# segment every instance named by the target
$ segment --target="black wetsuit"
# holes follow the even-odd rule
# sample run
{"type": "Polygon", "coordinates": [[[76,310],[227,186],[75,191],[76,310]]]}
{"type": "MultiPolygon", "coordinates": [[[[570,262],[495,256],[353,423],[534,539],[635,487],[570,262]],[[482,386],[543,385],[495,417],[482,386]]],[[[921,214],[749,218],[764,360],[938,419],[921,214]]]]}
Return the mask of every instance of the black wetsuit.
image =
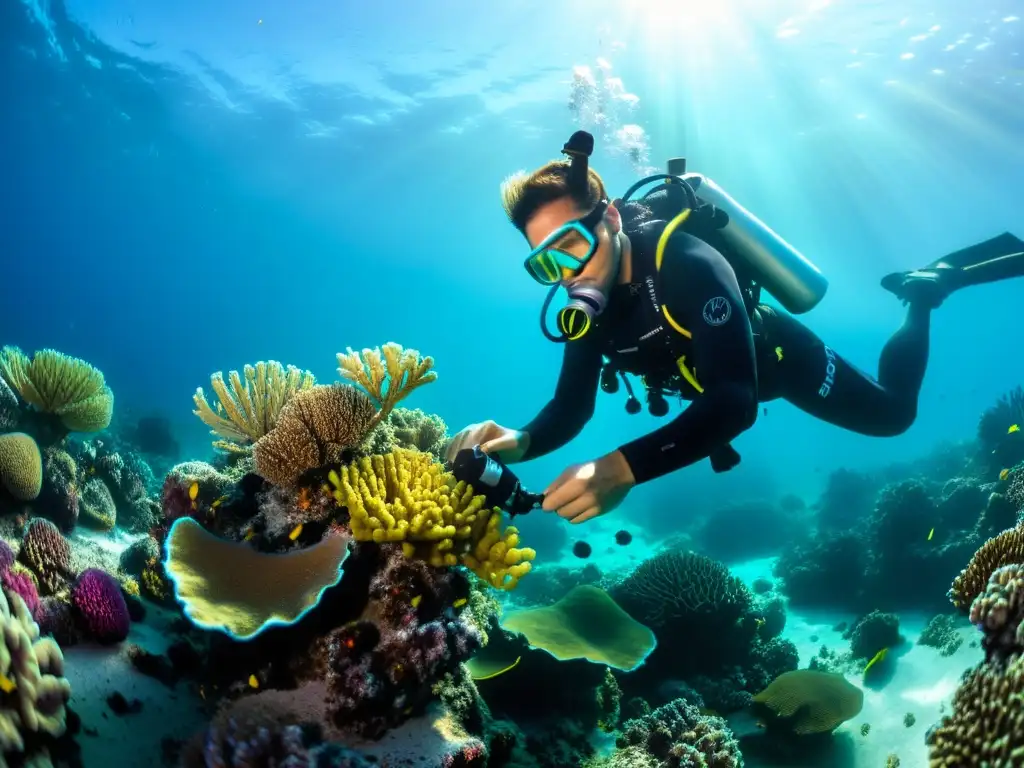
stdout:
{"type": "Polygon", "coordinates": [[[614,287],[606,309],[583,339],[567,343],[554,397],[524,429],[531,437],[526,460],[558,449],[577,435],[593,414],[604,357],[623,370],[666,385],[692,404],[664,426],[620,447],[639,484],[711,456],[756,422],[759,402],[782,398],[823,421],[866,435],[891,436],[905,431],[916,418],[918,395],[928,359],[929,310],[911,305],[906,322],[882,350],[877,381],[845,361],[800,322],[781,311],[762,305],[747,307],[735,272],[721,252],[688,233],[676,232],[668,241],[661,270],[655,270],[654,255],[666,222],[653,220],[630,231],[633,283],[614,287]],[[680,374],[679,357],[695,378],[699,391],[680,374]],[[663,304],[676,327],[666,319],[663,304]]]}

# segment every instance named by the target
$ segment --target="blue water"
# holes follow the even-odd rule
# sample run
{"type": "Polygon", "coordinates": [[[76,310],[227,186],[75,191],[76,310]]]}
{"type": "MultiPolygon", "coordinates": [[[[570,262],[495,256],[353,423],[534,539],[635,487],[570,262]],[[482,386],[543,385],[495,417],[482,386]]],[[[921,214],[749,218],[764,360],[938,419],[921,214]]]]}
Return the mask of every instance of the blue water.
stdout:
{"type": "MultiPolygon", "coordinates": [[[[643,127],[648,167],[683,154],[816,262],[832,281],[827,299],[805,319],[836,350],[873,372],[881,346],[903,317],[899,303],[877,286],[880,276],[1008,229],[1024,234],[1019,209],[1024,165],[1019,6],[1015,2],[830,2],[729,3],[515,2],[503,7],[456,0],[367,4],[182,2],[156,5],[123,0],[9,1],[3,4],[0,145],[3,193],[0,339],[28,350],[52,346],[99,366],[116,395],[118,419],[157,413],[170,419],[188,454],[207,451],[206,429],[191,414],[191,394],[211,374],[263,358],[296,364],[332,381],[335,352],[396,341],[434,356],[440,379],[407,403],[442,415],[453,429],[487,417],[516,426],[531,418],[553,389],[560,353],[536,328],[542,293],[522,272],[523,242],[502,216],[497,187],[506,174],[550,160],[580,120],[567,106],[575,66],[599,72],[603,58],[638,104],[614,119],[643,127]]],[[[924,453],[939,441],[971,437],[980,412],[1019,378],[1020,282],[956,294],[935,316],[931,364],[916,425],[900,438],[879,440],[843,433],[777,402],[736,444],[745,461],[737,471],[718,478],[702,465],[638,489],[627,504],[683,515],[733,498],[797,492],[812,499],[831,469],[879,464],[924,453]]],[[[528,484],[545,485],[568,463],[595,457],[654,426],[651,416],[626,416],[621,397],[605,396],[584,435],[570,446],[522,469],[528,484]]],[[[636,179],[635,165],[610,139],[600,127],[594,164],[615,191],[636,179]]]]}

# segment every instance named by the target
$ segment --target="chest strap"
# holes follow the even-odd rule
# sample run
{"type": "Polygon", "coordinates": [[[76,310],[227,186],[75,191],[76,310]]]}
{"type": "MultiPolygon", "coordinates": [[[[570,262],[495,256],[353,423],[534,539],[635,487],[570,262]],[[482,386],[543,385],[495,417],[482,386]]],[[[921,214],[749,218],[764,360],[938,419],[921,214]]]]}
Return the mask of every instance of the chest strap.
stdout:
{"type": "MultiPolygon", "coordinates": [[[[685,209],[667,224],[658,240],[655,261],[655,270],[659,274],[662,265],[667,244],[670,238],[675,231],[684,224],[692,212],[692,209],[685,209]]],[[[677,358],[676,363],[681,375],[697,392],[702,394],[704,390],[697,380],[695,370],[686,366],[686,355],[677,358]]],[[[692,333],[677,322],[671,315],[666,305],[661,303],[661,309],[666,321],[672,329],[687,339],[692,338],[692,333]]]]}

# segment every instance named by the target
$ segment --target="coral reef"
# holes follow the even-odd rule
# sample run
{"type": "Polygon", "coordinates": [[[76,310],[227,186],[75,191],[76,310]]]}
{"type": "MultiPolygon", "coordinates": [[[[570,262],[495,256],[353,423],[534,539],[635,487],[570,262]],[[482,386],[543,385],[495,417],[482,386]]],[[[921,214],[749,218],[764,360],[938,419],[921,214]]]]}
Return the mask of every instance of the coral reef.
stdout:
{"type": "Polygon", "coordinates": [[[0,485],[4,488],[16,499],[23,501],[30,501],[38,497],[41,491],[43,474],[42,457],[36,441],[29,435],[18,432],[0,435],[0,485]]]}
{"type": "MultiPolygon", "coordinates": [[[[632,759],[644,755],[654,758],[653,766],[704,766],[708,768],[737,768],[743,764],[738,745],[725,721],[720,717],[701,714],[697,707],[680,698],[656,709],[644,717],[629,720],[622,724],[621,732],[616,741],[618,749],[629,752],[632,759]]],[[[635,763],[624,761],[621,756],[613,754],[608,762],[591,763],[592,766],[624,767],[635,763]]]]}
{"type": "Polygon", "coordinates": [[[472,487],[455,480],[433,456],[416,451],[397,449],[390,454],[359,459],[329,475],[339,503],[348,508],[353,536],[357,541],[400,542],[407,557],[418,557],[437,567],[463,564],[495,588],[512,589],[529,570],[534,550],[518,547],[518,531],[510,526],[501,531],[501,511],[484,507],[485,496],[474,495],[472,487]]]}
{"type": "Polygon", "coordinates": [[[50,349],[36,352],[31,359],[16,347],[6,346],[0,352],[0,374],[11,388],[27,403],[45,414],[51,414],[58,418],[66,432],[99,432],[110,424],[113,408],[113,394],[106,385],[102,373],[85,362],[50,349]]]}
{"type": "Polygon", "coordinates": [[[0,374],[0,432],[16,431],[21,421],[21,417],[18,399],[4,377],[0,374]]]}
{"type": "Polygon", "coordinates": [[[246,452],[256,442],[273,429],[283,408],[296,393],[312,388],[316,384],[313,374],[290,365],[286,368],[276,361],[259,362],[255,366],[247,365],[243,367],[244,383],[238,372],[233,370],[228,373],[229,388],[221,371],[211,375],[211,386],[217,396],[216,410],[211,407],[201,387],[197,389],[193,397],[196,408],[194,412],[211,430],[211,434],[219,438],[213,446],[229,452],[246,452]]]}
{"type": "Polygon", "coordinates": [[[423,357],[416,350],[404,348],[390,341],[381,348],[367,349],[357,352],[348,347],[347,353],[338,353],[337,358],[340,375],[364,390],[379,410],[379,415],[372,427],[389,415],[398,403],[417,388],[436,380],[437,375],[433,370],[433,358],[423,357]]]}
{"type": "Polygon", "coordinates": [[[1020,431],[1011,431],[1012,426],[1017,425],[1019,429],[1024,429],[1024,386],[1018,386],[1005,394],[991,407],[982,414],[979,420],[977,435],[978,455],[988,468],[989,476],[993,478],[1002,468],[1009,467],[1024,461],[1024,437],[1020,431]]]}
{"type": "Polygon", "coordinates": [[[76,527],[79,518],[81,501],[78,480],[78,466],[73,457],[62,448],[50,447],[44,451],[43,483],[37,506],[41,513],[53,522],[64,532],[70,532],[76,527]]]}
{"type": "Polygon", "coordinates": [[[924,628],[918,640],[918,644],[939,649],[942,656],[949,656],[956,652],[962,644],[963,638],[957,630],[957,617],[952,615],[940,614],[933,617],[924,628]]]}
{"type": "Polygon", "coordinates": [[[988,540],[976,551],[968,564],[955,579],[950,590],[950,597],[954,606],[963,611],[969,610],[972,602],[984,589],[992,573],[1002,566],[1024,562],[1024,526],[1007,530],[988,540]]]}
{"type": "Polygon", "coordinates": [[[115,526],[117,511],[113,498],[106,484],[101,479],[93,477],[86,482],[81,492],[79,522],[86,526],[104,531],[112,530],[115,526]]]}
{"type": "Polygon", "coordinates": [[[871,659],[880,651],[900,644],[904,640],[899,632],[899,619],[896,614],[873,611],[860,618],[844,632],[844,638],[849,639],[851,643],[851,653],[854,659],[871,659]]]}
{"type": "Polygon", "coordinates": [[[18,553],[18,560],[30,569],[37,577],[41,595],[53,595],[66,588],[68,580],[72,577],[71,554],[70,545],[53,523],[41,518],[35,518],[28,526],[18,553]]]}
{"type": "Polygon", "coordinates": [[[91,567],[82,572],[73,584],[71,591],[71,603],[76,617],[90,638],[101,644],[114,644],[122,641],[127,637],[130,627],[130,615],[121,588],[116,579],[105,572],[91,567]]]}

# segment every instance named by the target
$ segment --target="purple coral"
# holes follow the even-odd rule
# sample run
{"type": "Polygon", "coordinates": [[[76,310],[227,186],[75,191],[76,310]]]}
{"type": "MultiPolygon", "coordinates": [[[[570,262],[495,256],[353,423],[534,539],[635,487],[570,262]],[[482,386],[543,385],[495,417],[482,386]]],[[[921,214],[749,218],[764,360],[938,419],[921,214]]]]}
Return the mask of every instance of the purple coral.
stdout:
{"type": "Polygon", "coordinates": [[[71,604],[80,623],[90,637],[102,644],[114,644],[127,638],[130,626],[130,615],[118,582],[111,576],[102,570],[91,568],[83,571],[74,584],[71,593],[71,604]]]}
{"type": "Polygon", "coordinates": [[[30,614],[34,618],[38,615],[40,604],[39,594],[35,583],[26,571],[16,571],[7,567],[0,575],[0,582],[5,593],[18,595],[22,598],[30,614]]]}
{"type": "Polygon", "coordinates": [[[433,687],[444,675],[453,672],[481,646],[482,639],[478,631],[456,617],[450,608],[454,599],[469,592],[465,577],[448,569],[436,569],[404,557],[396,546],[380,548],[387,562],[371,581],[369,594],[374,621],[363,620],[337,630],[330,636],[327,679],[332,717],[336,725],[376,738],[424,708],[434,698],[433,687]]]}
{"type": "Polygon", "coordinates": [[[0,573],[6,573],[14,563],[15,559],[15,555],[12,549],[8,543],[2,539],[0,539],[0,573]]]}

